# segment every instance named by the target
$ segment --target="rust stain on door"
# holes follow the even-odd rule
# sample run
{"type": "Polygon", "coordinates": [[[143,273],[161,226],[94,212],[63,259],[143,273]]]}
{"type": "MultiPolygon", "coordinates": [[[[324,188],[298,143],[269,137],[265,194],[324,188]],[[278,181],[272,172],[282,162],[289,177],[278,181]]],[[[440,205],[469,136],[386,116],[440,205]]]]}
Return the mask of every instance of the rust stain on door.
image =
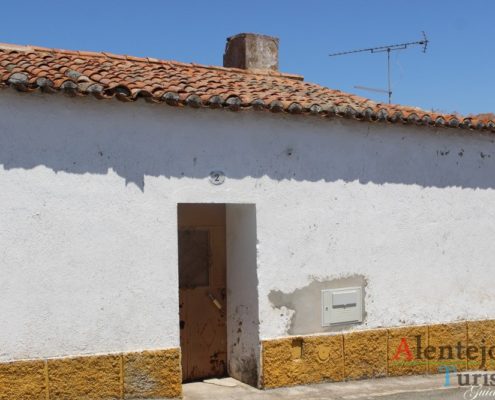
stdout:
{"type": "Polygon", "coordinates": [[[180,204],[178,208],[179,268],[180,334],[182,358],[183,381],[189,381],[215,377],[221,377],[227,375],[226,296],[225,204],[180,204]]]}

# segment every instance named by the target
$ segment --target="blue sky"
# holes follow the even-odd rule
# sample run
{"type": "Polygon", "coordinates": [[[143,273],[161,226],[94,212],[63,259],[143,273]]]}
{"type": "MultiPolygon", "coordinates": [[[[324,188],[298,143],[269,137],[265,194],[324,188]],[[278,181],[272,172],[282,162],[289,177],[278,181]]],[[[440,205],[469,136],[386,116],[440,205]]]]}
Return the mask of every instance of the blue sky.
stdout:
{"type": "Polygon", "coordinates": [[[386,95],[356,90],[356,85],[386,89],[386,55],[365,53],[331,58],[327,54],[337,51],[418,40],[425,30],[431,42],[425,55],[419,47],[393,53],[392,68],[393,102],[446,112],[476,113],[495,112],[495,22],[495,0],[450,1],[357,0],[351,1],[316,0],[294,1],[261,0],[235,1],[95,0],[76,2],[48,0],[2,3],[2,23],[0,27],[0,42],[72,49],[102,51],[216,65],[221,65],[226,37],[241,32],[254,32],[277,36],[280,40],[280,67],[282,71],[304,75],[305,80],[386,102],[386,95]]]}

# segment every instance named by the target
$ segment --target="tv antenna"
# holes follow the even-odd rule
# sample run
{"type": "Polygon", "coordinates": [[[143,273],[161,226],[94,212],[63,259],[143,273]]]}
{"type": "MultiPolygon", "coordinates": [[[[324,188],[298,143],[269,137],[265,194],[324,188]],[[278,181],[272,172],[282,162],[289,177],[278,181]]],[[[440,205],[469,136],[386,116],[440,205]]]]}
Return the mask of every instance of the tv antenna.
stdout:
{"type": "Polygon", "coordinates": [[[391,102],[392,93],[391,80],[391,74],[390,53],[393,51],[402,50],[406,49],[410,46],[418,45],[423,47],[423,53],[425,53],[429,42],[424,31],[422,31],[423,39],[418,41],[402,43],[376,47],[340,52],[329,54],[330,57],[338,56],[357,53],[363,52],[378,53],[387,52],[387,78],[388,86],[387,90],[381,89],[372,88],[361,86],[353,86],[358,89],[376,92],[384,93],[388,94],[388,99],[389,105],[391,102]]]}

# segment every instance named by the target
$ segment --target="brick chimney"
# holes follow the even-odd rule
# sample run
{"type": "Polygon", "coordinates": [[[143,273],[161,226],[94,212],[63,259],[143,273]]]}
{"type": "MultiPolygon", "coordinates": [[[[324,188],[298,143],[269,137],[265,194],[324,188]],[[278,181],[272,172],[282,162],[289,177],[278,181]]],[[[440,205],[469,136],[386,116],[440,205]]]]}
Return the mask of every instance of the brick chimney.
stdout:
{"type": "Polygon", "coordinates": [[[250,33],[241,33],[227,38],[227,41],[223,58],[223,63],[224,67],[231,67],[249,70],[267,70],[278,71],[278,57],[279,39],[275,37],[250,33]]]}

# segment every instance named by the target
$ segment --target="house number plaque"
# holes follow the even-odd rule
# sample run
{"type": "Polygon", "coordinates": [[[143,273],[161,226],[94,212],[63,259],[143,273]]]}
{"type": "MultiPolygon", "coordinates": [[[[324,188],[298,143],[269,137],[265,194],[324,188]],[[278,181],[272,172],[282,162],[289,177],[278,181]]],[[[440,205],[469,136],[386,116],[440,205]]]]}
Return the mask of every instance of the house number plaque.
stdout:
{"type": "Polygon", "coordinates": [[[210,182],[211,183],[215,185],[220,185],[224,183],[225,179],[225,174],[221,171],[212,171],[210,174],[209,178],[210,182]]]}

